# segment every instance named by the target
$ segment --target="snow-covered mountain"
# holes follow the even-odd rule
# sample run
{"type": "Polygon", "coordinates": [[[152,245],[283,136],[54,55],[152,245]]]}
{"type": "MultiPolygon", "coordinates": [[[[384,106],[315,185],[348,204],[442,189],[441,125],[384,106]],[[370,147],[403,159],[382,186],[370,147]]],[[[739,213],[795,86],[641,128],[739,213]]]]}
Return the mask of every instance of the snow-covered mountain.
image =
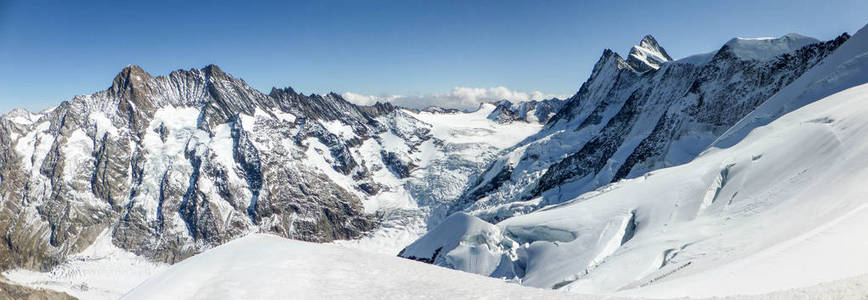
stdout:
{"type": "Polygon", "coordinates": [[[201,69],[177,70],[166,76],[152,76],[134,65],[120,72],[107,90],[77,97],[38,114],[16,109],[0,118],[0,229],[6,242],[0,248],[0,266],[47,270],[89,246],[106,229],[114,245],[157,261],[172,263],[251,232],[268,232],[295,239],[322,242],[380,234],[392,254],[424,232],[430,209],[458,197],[467,184],[466,177],[479,172],[501,150],[540,130],[539,122],[498,123],[487,118],[497,107],[488,103],[475,112],[434,113],[403,110],[386,103],[359,107],[336,95],[303,95],[287,87],[264,94],[213,65],[201,69]]]}
{"type": "Polygon", "coordinates": [[[777,38],[734,38],[714,52],[674,60],[652,36],[646,36],[623,57],[607,49],[575,95],[566,100],[482,103],[475,112],[433,107],[418,111],[382,103],[359,107],[336,94],[304,95],[288,87],[263,93],[213,65],[154,77],[135,65],[121,70],[107,90],[80,96],[38,113],[16,110],[0,117],[0,266],[3,289],[17,291],[6,279],[36,287],[59,289],[76,296],[113,298],[135,285],[117,278],[145,278],[168,268],[126,296],[132,299],[154,297],[240,297],[237,283],[262,283],[269,289],[240,289],[251,297],[277,297],[275,274],[311,273],[290,289],[312,298],[374,296],[352,292],[388,292],[395,297],[411,297],[426,289],[431,296],[463,295],[561,298],[564,294],[525,289],[397,258],[393,255],[541,288],[632,296],[712,296],[796,288],[868,273],[864,244],[850,242],[867,225],[859,178],[867,174],[865,132],[868,116],[868,31],[823,42],[793,33],[777,38]],[[394,273],[405,268],[418,272],[419,279],[394,273]],[[244,271],[214,277],[208,276],[228,269],[244,271]],[[756,277],[789,274],[760,282],[756,277]],[[337,281],[355,286],[334,289],[337,281]],[[274,237],[330,244],[325,246],[274,237]]]}
{"type": "Polygon", "coordinates": [[[486,168],[450,211],[465,211],[489,221],[497,221],[519,213],[526,213],[547,205],[559,203],[623,178],[634,178],[652,170],[687,163],[744,116],[826,57],[850,37],[846,34],[828,42],[817,42],[812,39],[790,34],[777,39],[749,40],[735,38],[706,59],[672,60],[652,36],[647,36],[631,50],[627,60],[607,49],[594,67],[590,77],[573,97],[567,100],[541,131],[513,147],[486,168]],[[769,56],[746,55],[752,51],[769,56]]]}
{"type": "MultiPolygon", "coordinates": [[[[762,103],[713,144],[690,162],[618,181],[524,215],[508,217],[494,224],[462,212],[451,215],[442,224],[403,250],[401,256],[483,275],[510,278],[529,286],[578,292],[661,297],[753,294],[802,287],[868,273],[867,245],[853,237],[864,236],[868,211],[864,196],[868,190],[861,180],[868,175],[868,130],[868,26],[845,42],[846,36],[831,42],[808,45],[795,52],[767,60],[785,71],[789,61],[809,62],[813,67],[788,80],[770,99],[762,103]],[[825,53],[821,57],[806,59],[809,54],[825,53]]],[[[713,65],[728,49],[726,45],[707,65],[713,65]]],[[[559,128],[564,121],[549,123],[543,131],[559,128]]],[[[678,67],[678,62],[665,64],[659,70],[678,67]]],[[[740,89],[729,87],[736,95],[740,89]]],[[[538,197],[531,202],[545,202],[538,197]]],[[[737,76],[744,81],[747,74],[737,76]]]]}

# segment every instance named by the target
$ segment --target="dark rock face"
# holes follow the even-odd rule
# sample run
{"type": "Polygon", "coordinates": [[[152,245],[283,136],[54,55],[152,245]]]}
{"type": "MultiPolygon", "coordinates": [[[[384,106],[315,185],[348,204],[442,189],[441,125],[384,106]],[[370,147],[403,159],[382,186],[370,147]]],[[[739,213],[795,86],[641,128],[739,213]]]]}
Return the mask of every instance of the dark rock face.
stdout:
{"type": "Polygon", "coordinates": [[[400,158],[396,153],[383,150],[380,152],[384,163],[398,178],[406,178],[410,176],[410,172],[414,166],[410,163],[405,160],[400,158]]]}
{"type": "Polygon", "coordinates": [[[175,71],[166,76],[153,77],[135,65],[121,70],[107,90],[75,98],[36,115],[19,109],[0,118],[0,228],[4,242],[0,248],[0,268],[23,267],[46,270],[64,259],[65,255],[83,250],[104,230],[110,230],[115,245],[155,260],[172,263],[250,232],[270,232],[296,239],[321,242],[355,237],[375,226],[375,217],[365,213],[359,194],[378,192],[375,188],[349,190],[310,164],[313,159],[325,160],[335,172],[355,175],[359,181],[367,183],[370,172],[351,150],[385,127],[373,119],[397,110],[389,103],[360,108],[335,94],[306,96],[287,89],[275,89],[267,96],[212,65],[201,69],[175,71]],[[337,134],[326,127],[350,128],[346,133],[337,134]]]}
{"type": "Polygon", "coordinates": [[[543,196],[537,207],[560,202],[622,178],[634,177],[655,169],[684,163],[692,159],[718,136],[744,116],[828,55],[850,37],[845,34],[833,40],[811,44],[766,60],[742,59],[726,45],[703,62],[673,61],[651,36],[646,36],[639,45],[634,47],[626,60],[607,49],[595,66],[590,77],[549,121],[541,132],[521,143],[491,165],[480,178],[487,178],[470,185],[453,211],[465,209],[470,211],[491,210],[511,202],[543,196]],[[507,181],[502,178],[507,169],[510,177],[507,181]]]}

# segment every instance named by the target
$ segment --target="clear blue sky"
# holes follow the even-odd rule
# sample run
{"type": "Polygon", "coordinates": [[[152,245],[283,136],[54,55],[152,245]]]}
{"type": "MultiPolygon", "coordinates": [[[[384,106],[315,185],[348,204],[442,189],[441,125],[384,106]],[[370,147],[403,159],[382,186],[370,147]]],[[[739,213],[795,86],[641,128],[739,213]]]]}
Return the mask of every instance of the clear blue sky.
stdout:
{"type": "Polygon", "coordinates": [[[454,1],[314,1],[310,3],[282,1],[208,1],[68,1],[0,0],[0,113],[18,106],[37,111],[79,94],[90,93],[107,88],[115,74],[128,64],[137,64],[155,76],[177,69],[199,68],[212,63],[266,92],[273,86],[290,86],[305,93],[350,92],[375,95],[441,93],[456,87],[483,87],[504,86],[513,90],[573,95],[605,47],[623,54],[645,34],[653,34],[674,58],[715,50],[733,36],[779,36],[793,31],[826,40],[846,31],[852,33],[868,23],[868,0],[822,1],[454,1]]]}

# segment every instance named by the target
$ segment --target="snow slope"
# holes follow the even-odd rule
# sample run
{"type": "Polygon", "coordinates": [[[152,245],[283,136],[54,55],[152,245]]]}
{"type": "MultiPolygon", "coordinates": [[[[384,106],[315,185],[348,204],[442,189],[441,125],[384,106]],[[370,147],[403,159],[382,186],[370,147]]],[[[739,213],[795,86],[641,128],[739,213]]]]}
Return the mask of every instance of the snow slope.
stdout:
{"type": "MultiPolygon", "coordinates": [[[[228,243],[186,260],[149,279],[125,295],[122,299],[277,299],[281,298],[306,299],[638,299],[615,296],[584,295],[524,287],[494,279],[437,267],[392,256],[373,254],[326,244],[317,244],[285,239],[270,235],[254,234],[228,243]]],[[[868,288],[868,275],[861,276],[799,289],[778,292],[751,297],[725,297],[727,299],[862,299],[868,288]]]]}
{"type": "Polygon", "coordinates": [[[620,181],[557,206],[502,221],[496,225],[505,238],[517,242],[493,241],[502,247],[486,251],[439,254],[449,256],[462,255],[468,261],[497,254],[512,259],[517,277],[524,285],[586,293],[622,293],[632,295],[661,297],[682,296],[724,296],[736,294],[756,294],[802,287],[868,273],[868,243],[860,239],[868,227],[868,203],[864,198],[868,188],[863,182],[868,173],[868,106],[868,85],[860,85],[812,103],[752,132],[741,142],[727,149],[711,149],[689,164],[655,171],[634,179],[620,181]]]}
{"type": "Polygon", "coordinates": [[[254,234],[228,243],[179,263],[143,283],[125,295],[123,299],[342,299],[524,299],[544,297],[550,299],[577,299],[572,295],[551,291],[526,288],[494,279],[437,267],[392,256],[369,253],[333,245],[308,243],[262,234],[254,234]]]}

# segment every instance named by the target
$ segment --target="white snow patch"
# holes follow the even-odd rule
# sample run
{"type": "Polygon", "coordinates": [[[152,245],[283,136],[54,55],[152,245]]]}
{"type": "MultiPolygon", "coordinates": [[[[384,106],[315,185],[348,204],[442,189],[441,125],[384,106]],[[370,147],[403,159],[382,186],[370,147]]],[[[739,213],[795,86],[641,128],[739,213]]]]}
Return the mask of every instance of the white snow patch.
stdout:
{"type": "Polygon", "coordinates": [[[90,125],[95,127],[96,131],[95,139],[101,139],[106,133],[116,136],[118,135],[118,129],[114,126],[109,118],[102,112],[97,111],[89,114],[88,118],[90,125]]]}
{"type": "Polygon", "coordinates": [[[433,125],[432,133],[435,137],[454,144],[471,143],[478,143],[483,142],[501,149],[512,146],[527,137],[539,131],[541,124],[524,122],[514,122],[507,124],[500,124],[486,117],[497,107],[489,103],[483,103],[479,109],[471,113],[447,114],[424,112],[415,113],[410,111],[405,112],[426,123],[433,125]]]}
{"type": "Polygon", "coordinates": [[[737,56],[744,59],[763,60],[770,59],[781,54],[791,52],[810,44],[820,42],[817,39],[793,33],[790,33],[778,38],[763,37],[759,38],[733,38],[725,44],[737,56]]]}

